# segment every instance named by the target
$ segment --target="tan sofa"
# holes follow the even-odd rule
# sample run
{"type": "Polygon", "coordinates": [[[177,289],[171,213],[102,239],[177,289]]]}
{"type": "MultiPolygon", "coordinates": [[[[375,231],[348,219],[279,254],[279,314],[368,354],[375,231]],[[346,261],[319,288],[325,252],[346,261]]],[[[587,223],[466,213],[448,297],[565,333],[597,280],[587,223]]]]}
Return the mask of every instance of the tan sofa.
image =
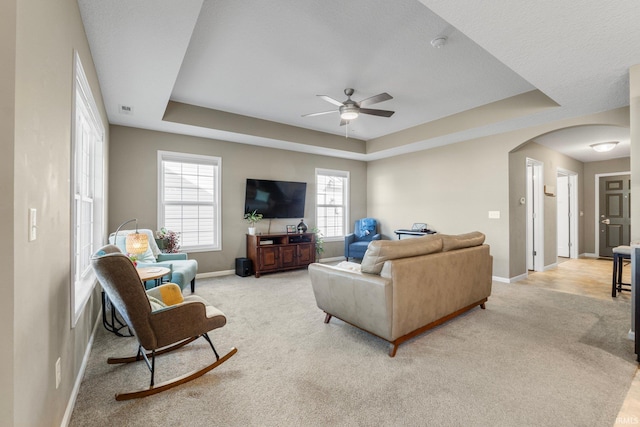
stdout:
{"type": "Polygon", "coordinates": [[[409,239],[372,241],[367,250],[361,264],[346,261],[334,266],[315,263],[308,267],[317,306],[326,313],[325,324],[334,316],[392,343],[388,354],[393,357],[401,343],[479,305],[482,309],[491,293],[492,277],[492,258],[483,233],[474,232],[455,236],[439,234],[409,239]]]}

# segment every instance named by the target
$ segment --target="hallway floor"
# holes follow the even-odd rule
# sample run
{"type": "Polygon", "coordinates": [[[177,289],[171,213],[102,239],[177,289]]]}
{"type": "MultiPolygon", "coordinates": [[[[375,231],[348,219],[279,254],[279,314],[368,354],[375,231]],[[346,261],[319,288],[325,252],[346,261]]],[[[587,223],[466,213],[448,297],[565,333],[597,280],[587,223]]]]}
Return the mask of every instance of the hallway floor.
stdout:
{"type": "MultiPolygon", "coordinates": [[[[612,260],[587,258],[575,259],[559,258],[557,267],[544,272],[529,272],[528,278],[514,283],[514,285],[538,287],[605,300],[624,301],[629,301],[631,297],[630,292],[622,292],[614,299],[611,295],[612,267],[612,260]]],[[[637,371],[614,425],[631,425],[640,424],[640,372],[637,371]]],[[[630,283],[631,273],[631,265],[625,263],[623,270],[623,283],[630,283]]],[[[631,326],[631,312],[630,314],[630,328],[631,326]]]]}

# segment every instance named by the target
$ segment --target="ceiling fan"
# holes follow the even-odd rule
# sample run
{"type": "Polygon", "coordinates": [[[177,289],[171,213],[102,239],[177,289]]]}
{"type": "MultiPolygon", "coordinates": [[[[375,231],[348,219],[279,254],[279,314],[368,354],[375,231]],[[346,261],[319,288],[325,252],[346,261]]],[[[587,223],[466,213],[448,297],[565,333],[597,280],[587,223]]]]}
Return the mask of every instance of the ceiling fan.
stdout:
{"type": "Polygon", "coordinates": [[[376,109],[364,108],[363,107],[389,100],[394,98],[386,92],[365,99],[359,102],[353,101],[351,98],[355,90],[351,88],[346,88],[344,92],[348,99],[343,102],[338,101],[326,95],[316,95],[319,97],[339,107],[337,110],[328,111],[306,114],[301,117],[308,117],[322,115],[332,113],[339,112],[341,119],[340,126],[347,124],[352,120],[356,119],[361,114],[366,114],[384,117],[391,117],[394,113],[394,111],[376,109]]]}

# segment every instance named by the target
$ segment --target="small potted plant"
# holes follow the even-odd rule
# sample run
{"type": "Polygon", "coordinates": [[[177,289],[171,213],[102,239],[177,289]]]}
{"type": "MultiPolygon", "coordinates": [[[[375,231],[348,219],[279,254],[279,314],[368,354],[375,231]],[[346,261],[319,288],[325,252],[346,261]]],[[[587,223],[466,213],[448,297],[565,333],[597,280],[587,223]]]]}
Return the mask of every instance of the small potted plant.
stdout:
{"type": "Polygon", "coordinates": [[[324,252],[324,242],[323,237],[324,237],[322,233],[318,228],[315,227],[311,229],[311,231],[316,234],[315,239],[316,261],[318,262],[320,259],[321,254],[324,252]]]}
{"type": "Polygon", "coordinates": [[[156,232],[155,239],[159,249],[164,253],[178,253],[180,247],[179,242],[179,233],[169,230],[168,231],[164,226],[161,230],[156,232]]]}
{"type": "Polygon", "coordinates": [[[249,223],[248,234],[253,235],[255,235],[255,224],[261,220],[262,220],[263,216],[263,214],[257,213],[257,210],[252,211],[254,212],[249,212],[244,214],[244,219],[249,223]]]}

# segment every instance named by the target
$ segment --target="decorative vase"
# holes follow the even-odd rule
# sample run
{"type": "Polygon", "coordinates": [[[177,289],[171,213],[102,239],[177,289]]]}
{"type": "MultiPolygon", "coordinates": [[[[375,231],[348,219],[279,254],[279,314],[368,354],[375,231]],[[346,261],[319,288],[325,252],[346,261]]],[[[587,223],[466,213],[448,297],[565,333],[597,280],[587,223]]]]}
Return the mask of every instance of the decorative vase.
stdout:
{"type": "Polygon", "coordinates": [[[300,223],[297,226],[298,233],[306,233],[306,232],[308,228],[306,224],[304,223],[304,219],[301,219],[300,223]]]}
{"type": "Polygon", "coordinates": [[[255,232],[256,228],[254,227],[248,227],[248,234],[251,235],[255,235],[255,232]]]}

